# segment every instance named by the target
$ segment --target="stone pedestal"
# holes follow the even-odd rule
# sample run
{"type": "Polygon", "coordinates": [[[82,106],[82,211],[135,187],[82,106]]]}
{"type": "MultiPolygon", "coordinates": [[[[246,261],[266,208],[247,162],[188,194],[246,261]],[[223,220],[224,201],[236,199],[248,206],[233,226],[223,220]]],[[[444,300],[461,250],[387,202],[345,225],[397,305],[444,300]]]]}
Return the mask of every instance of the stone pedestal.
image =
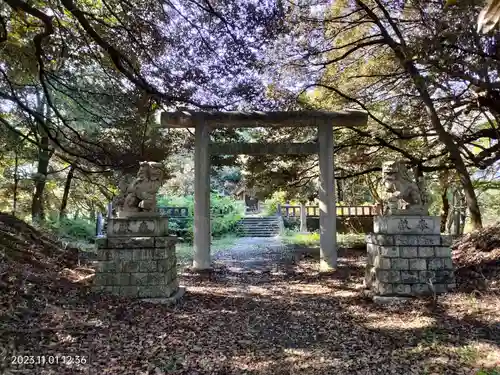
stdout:
{"type": "Polygon", "coordinates": [[[177,240],[176,236],[167,236],[167,219],[159,217],[145,217],[115,218],[110,219],[108,225],[108,238],[97,238],[98,248],[98,263],[94,283],[94,290],[106,292],[120,296],[139,298],[169,298],[178,293],[179,287],[175,249],[177,240]]]}
{"type": "Polygon", "coordinates": [[[365,286],[378,296],[417,296],[438,293],[444,293],[456,287],[451,256],[451,236],[440,236],[440,218],[429,216],[380,216],[374,218],[374,233],[367,234],[367,262],[365,278],[365,286]]]}

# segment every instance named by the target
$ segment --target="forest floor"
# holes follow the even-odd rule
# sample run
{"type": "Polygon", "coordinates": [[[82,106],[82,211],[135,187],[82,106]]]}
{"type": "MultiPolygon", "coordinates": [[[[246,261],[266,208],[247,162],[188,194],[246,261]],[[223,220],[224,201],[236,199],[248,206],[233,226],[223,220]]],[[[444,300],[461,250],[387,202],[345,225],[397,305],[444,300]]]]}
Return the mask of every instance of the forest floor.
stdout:
{"type": "MultiPolygon", "coordinates": [[[[213,274],[204,277],[187,273],[182,274],[181,283],[187,287],[187,293],[178,305],[171,307],[89,293],[93,272],[90,268],[78,267],[74,249],[61,250],[53,240],[16,219],[0,213],[0,374],[9,374],[274,374],[496,374],[494,368],[500,366],[500,296],[491,275],[497,278],[498,273],[488,273],[476,256],[464,255],[464,241],[457,248],[459,291],[434,299],[414,301],[398,305],[376,305],[362,296],[364,250],[340,250],[339,270],[331,274],[318,274],[317,249],[290,249],[279,246],[261,247],[258,263],[245,262],[245,257],[222,255],[213,274]],[[58,356],[58,363],[33,366],[14,364],[22,354],[21,362],[58,356]],[[237,267],[237,261],[248,266],[237,267]]],[[[496,241],[487,241],[482,247],[495,247],[496,241]]],[[[470,243],[479,239],[469,238],[469,249],[476,248],[470,243]]],[[[488,257],[497,250],[488,249],[488,257]]]]}

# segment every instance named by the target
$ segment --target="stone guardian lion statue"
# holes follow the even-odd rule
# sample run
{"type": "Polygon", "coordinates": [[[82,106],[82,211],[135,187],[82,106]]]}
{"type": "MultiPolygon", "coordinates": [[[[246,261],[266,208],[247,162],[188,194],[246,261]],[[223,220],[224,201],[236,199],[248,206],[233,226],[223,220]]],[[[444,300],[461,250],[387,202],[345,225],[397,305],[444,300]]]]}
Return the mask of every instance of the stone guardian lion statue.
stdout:
{"type": "Polygon", "coordinates": [[[383,185],[385,189],[385,202],[383,210],[383,215],[428,215],[428,205],[425,193],[423,179],[416,182],[413,180],[404,162],[399,161],[389,161],[382,164],[382,171],[383,185]]]}

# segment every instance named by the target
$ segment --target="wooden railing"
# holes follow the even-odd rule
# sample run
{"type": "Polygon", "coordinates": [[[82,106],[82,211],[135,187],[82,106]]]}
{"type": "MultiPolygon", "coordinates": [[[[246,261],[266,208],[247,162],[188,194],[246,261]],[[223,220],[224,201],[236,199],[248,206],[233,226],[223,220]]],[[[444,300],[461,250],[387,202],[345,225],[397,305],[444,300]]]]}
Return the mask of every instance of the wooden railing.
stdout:
{"type": "MultiPolygon", "coordinates": [[[[337,216],[344,216],[367,217],[375,216],[375,207],[371,206],[336,206],[336,212],[337,216]]],[[[279,214],[284,217],[300,217],[301,206],[287,205],[281,205],[279,208],[279,214]]],[[[306,216],[311,217],[319,217],[320,211],[319,206],[305,206],[306,212],[306,216]]]]}

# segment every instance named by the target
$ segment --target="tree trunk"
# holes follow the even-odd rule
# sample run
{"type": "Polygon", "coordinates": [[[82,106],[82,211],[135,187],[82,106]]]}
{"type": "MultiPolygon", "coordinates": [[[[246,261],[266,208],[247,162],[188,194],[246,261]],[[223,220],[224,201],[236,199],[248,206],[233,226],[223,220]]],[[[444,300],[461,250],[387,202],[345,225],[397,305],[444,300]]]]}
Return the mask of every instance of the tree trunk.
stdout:
{"type": "Polygon", "coordinates": [[[442,204],[441,218],[440,229],[441,233],[443,233],[447,230],[446,225],[449,213],[450,207],[450,205],[448,197],[448,187],[444,187],[444,189],[441,196],[442,204]]]}
{"type": "MultiPolygon", "coordinates": [[[[478,229],[482,228],[482,221],[478,203],[470,175],[460,153],[460,149],[451,136],[443,126],[438,115],[426,83],[426,79],[422,76],[415,64],[408,56],[412,56],[412,51],[406,49],[405,41],[397,42],[392,36],[394,33],[403,39],[402,33],[390,17],[387,17],[393,32],[389,32],[384,23],[374,11],[372,8],[360,0],[356,0],[356,4],[362,8],[378,27],[385,43],[391,48],[402,66],[411,78],[420,96],[428,114],[432,125],[438,136],[438,139],[444,144],[448,151],[450,160],[454,165],[464,190],[468,208],[470,212],[471,222],[474,229],[478,229]]],[[[375,1],[384,14],[388,14],[381,1],[377,0],[375,1]]]]}
{"type": "Polygon", "coordinates": [[[306,233],[307,231],[307,214],[305,204],[305,202],[301,201],[300,204],[300,232],[302,233],[306,233]]]}
{"type": "Polygon", "coordinates": [[[75,169],[73,165],[71,165],[67,175],[62,199],[60,208],[59,217],[60,220],[66,217],[66,211],[69,194],[70,189],[71,187],[71,183],[73,178],[74,172],[75,169]]]}
{"type": "Polygon", "coordinates": [[[51,155],[49,148],[49,140],[47,136],[42,136],[39,148],[38,155],[38,162],[35,185],[32,203],[32,222],[43,222],[45,218],[44,202],[43,200],[48,170],[49,163],[51,155]]]}
{"type": "Polygon", "coordinates": [[[16,149],[15,154],[15,160],[14,179],[13,198],[12,215],[15,216],[17,211],[17,197],[19,180],[18,175],[18,168],[19,166],[18,153],[16,149]]]}

